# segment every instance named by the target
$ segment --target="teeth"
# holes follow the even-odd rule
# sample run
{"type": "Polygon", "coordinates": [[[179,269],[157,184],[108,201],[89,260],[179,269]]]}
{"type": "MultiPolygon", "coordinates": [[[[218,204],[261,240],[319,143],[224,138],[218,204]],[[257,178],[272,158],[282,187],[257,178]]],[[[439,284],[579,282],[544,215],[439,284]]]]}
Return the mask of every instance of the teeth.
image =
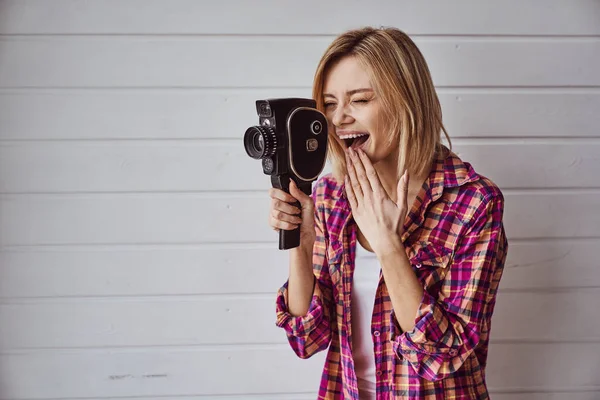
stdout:
{"type": "Polygon", "coordinates": [[[339,137],[342,139],[346,139],[355,138],[363,136],[367,136],[369,134],[363,133],[359,134],[355,134],[343,135],[339,137]]]}

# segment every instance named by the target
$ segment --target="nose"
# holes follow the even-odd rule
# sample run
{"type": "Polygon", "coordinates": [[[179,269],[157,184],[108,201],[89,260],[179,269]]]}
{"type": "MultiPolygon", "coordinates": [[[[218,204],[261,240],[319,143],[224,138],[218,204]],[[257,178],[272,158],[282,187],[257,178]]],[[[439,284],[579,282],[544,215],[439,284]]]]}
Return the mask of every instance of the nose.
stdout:
{"type": "Polygon", "coordinates": [[[339,105],[333,112],[332,116],[331,121],[335,127],[339,127],[350,122],[352,122],[352,117],[347,111],[347,106],[343,105],[339,105]]]}

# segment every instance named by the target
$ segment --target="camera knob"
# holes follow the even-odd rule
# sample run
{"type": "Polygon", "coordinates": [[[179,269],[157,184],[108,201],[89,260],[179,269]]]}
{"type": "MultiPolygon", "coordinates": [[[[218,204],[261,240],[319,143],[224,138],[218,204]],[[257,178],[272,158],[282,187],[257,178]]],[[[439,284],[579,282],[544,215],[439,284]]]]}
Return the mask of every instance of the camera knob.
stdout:
{"type": "Polygon", "coordinates": [[[322,132],[323,128],[322,123],[318,120],[316,120],[312,122],[310,126],[311,132],[316,135],[320,134],[322,132]]]}

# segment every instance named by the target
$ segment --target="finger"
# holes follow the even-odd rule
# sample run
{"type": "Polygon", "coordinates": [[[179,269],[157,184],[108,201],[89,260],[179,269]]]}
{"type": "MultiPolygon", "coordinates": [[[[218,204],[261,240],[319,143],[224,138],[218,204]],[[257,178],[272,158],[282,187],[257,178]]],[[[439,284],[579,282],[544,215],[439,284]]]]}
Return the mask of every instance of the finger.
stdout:
{"type": "Polygon", "coordinates": [[[353,161],[348,153],[346,154],[347,164],[347,173],[349,180],[350,185],[352,189],[357,202],[362,202],[363,194],[362,189],[358,181],[353,161]]]}
{"type": "Polygon", "coordinates": [[[280,189],[273,188],[269,188],[269,196],[274,199],[278,199],[285,202],[290,203],[294,203],[298,200],[293,196],[280,189]]]}
{"type": "Polygon", "coordinates": [[[408,200],[409,182],[409,173],[408,168],[405,172],[404,185],[404,199],[405,207],[408,212],[409,208],[410,210],[411,204],[408,204],[408,200]]]}
{"type": "Polygon", "coordinates": [[[271,208],[274,210],[282,211],[283,212],[290,215],[299,214],[301,213],[301,209],[288,203],[278,199],[272,199],[271,203],[271,208]]]}
{"type": "Polygon", "coordinates": [[[383,196],[387,196],[382,184],[376,171],[366,153],[362,149],[358,149],[358,155],[364,168],[366,176],[370,185],[370,187],[375,195],[383,196]]]}
{"type": "Polygon", "coordinates": [[[296,198],[299,202],[303,210],[307,210],[312,211],[314,203],[311,197],[305,193],[297,186],[296,182],[290,179],[290,183],[289,186],[290,190],[290,194],[296,198]]]}
{"type": "Polygon", "coordinates": [[[271,218],[270,226],[275,230],[293,230],[297,228],[298,228],[299,224],[293,224],[288,222],[272,219],[271,218]]]}
{"type": "Polygon", "coordinates": [[[270,212],[268,218],[268,223],[272,230],[277,231],[278,231],[281,229],[276,226],[276,222],[275,222],[270,214],[270,212]]]}
{"type": "Polygon", "coordinates": [[[350,156],[353,162],[354,169],[355,169],[358,182],[360,184],[363,196],[366,196],[373,192],[370,184],[366,174],[366,171],[362,162],[362,161],[358,155],[354,150],[355,149],[350,148],[350,156]]]}
{"type": "Polygon", "coordinates": [[[397,204],[400,209],[408,210],[408,171],[407,169],[400,179],[397,186],[397,194],[398,204],[397,204]]]}
{"type": "Polygon", "coordinates": [[[356,210],[357,206],[358,206],[356,197],[348,176],[347,174],[345,177],[345,183],[346,195],[350,203],[351,208],[352,210],[356,210]]]}
{"type": "Polygon", "coordinates": [[[274,221],[285,222],[289,223],[290,224],[301,224],[302,220],[299,216],[295,215],[291,215],[279,210],[271,210],[271,217],[272,217],[274,221]]]}

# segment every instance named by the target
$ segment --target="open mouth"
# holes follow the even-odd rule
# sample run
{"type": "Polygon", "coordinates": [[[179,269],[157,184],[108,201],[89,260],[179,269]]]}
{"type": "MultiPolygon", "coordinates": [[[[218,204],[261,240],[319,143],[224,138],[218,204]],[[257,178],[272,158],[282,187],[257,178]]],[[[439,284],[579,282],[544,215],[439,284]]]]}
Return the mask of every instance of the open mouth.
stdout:
{"type": "Polygon", "coordinates": [[[361,146],[368,140],[370,135],[369,134],[365,134],[363,135],[358,137],[352,138],[342,139],[347,148],[355,148],[355,149],[361,146]]]}

